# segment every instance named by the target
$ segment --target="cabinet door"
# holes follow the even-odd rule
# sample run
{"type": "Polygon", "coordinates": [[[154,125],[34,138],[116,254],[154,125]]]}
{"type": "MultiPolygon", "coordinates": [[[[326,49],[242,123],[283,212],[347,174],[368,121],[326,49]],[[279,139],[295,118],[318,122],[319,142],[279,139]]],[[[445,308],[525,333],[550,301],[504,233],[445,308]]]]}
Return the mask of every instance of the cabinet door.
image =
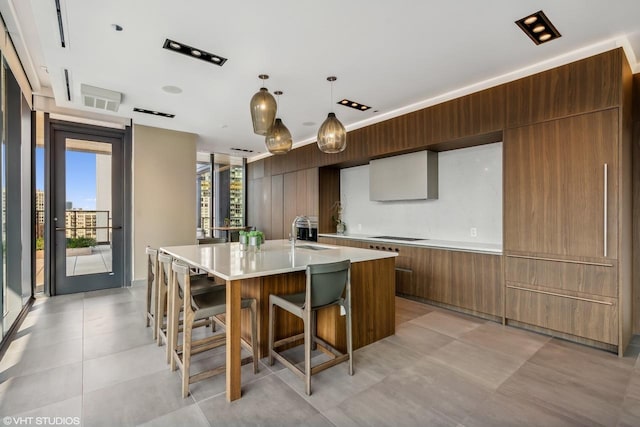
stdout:
{"type": "Polygon", "coordinates": [[[617,157],[618,125],[618,109],[603,111],[507,130],[504,143],[504,250],[554,256],[604,258],[617,258],[617,185],[618,165],[617,157]]]}
{"type": "Polygon", "coordinates": [[[297,211],[297,205],[296,201],[297,197],[296,176],[296,172],[284,173],[284,178],[283,187],[284,191],[283,204],[284,202],[283,210],[284,214],[282,218],[283,222],[283,230],[284,238],[289,238],[291,231],[291,225],[295,217],[299,214],[297,211]]]}
{"type": "Polygon", "coordinates": [[[451,251],[441,250],[414,248],[412,253],[414,278],[415,295],[419,297],[443,303],[452,304],[451,273],[451,251]]]}
{"type": "Polygon", "coordinates": [[[503,316],[502,271],[501,256],[467,252],[459,252],[451,251],[451,300],[450,304],[473,311],[499,316],[503,316]]]}
{"type": "Polygon", "coordinates": [[[285,231],[282,217],[283,219],[284,208],[283,201],[284,201],[283,175],[275,175],[271,177],[271,239],[283,239],[285,231]]]}

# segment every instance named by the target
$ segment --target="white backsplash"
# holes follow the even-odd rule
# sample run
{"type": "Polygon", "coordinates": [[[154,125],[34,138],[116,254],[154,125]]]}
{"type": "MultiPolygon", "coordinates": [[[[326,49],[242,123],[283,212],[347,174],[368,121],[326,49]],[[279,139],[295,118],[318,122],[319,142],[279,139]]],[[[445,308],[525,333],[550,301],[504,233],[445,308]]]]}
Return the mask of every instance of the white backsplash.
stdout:
{"type": "Polygon", "coordinates": [[[438,162],[439,199],[435,200],[390,202],[377,202],[369,200],[369,165],[341,169],[341,200],[343,208],[343,220],[347,225],[347,233],[429,238],[430,239],[502,244],[502,143],[496,143],[476,147],[440,152],[438,162]],[[471,234],[471,228],[475,228],[477,233],[474,238],[471,234]]]}

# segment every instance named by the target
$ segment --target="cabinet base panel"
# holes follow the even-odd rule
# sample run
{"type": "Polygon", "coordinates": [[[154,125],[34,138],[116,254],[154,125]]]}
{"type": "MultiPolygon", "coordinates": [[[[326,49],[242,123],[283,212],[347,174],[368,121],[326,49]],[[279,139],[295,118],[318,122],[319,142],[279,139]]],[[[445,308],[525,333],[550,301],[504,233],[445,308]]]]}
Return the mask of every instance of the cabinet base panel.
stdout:
{"type": "Polygon", "coordinates": [[[461,313],[469,315],[496,322],[501,323],[503,322],[503,318],[501,316],[497,316],[476,311],[448,304],[422,298],[407,294],[396,292],[397,296],[414,301],[438,307],[447,309],[461,313]]]}
{"type": "Polygon", "coordinates": [[[565,333],[552,330],[529,324],[510,319],[506,319],[506,325],[523,329],[572,342],[585,345],[618,354],[618,346],[606,343],[565,333]]]}

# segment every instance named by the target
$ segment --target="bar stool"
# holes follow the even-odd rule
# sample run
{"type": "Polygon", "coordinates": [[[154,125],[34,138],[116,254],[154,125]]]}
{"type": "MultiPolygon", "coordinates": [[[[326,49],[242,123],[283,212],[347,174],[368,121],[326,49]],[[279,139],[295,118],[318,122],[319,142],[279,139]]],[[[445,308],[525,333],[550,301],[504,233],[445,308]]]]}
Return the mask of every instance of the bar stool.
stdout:
{"type": "MultiPolygon", "coordinates": [[[[171,265],[173,261],[172,257],[163,253],[159,253],[158,257],[157,292],[158,296],[157,301],[155,329],[157,330],[157,343],[159,347],[164,343],[170,344],[171,332],[169,326],[173,324],[171,319],[172,309],[171,300],[169,296],[171,293],[171,265]]],[[[191,291],[196,294],[208,292],[214,287],[219,285],[208,279],[206,275],[195,274],[191,274],[191,291]]],[[[215,325],[214,319],[205,319],[195,323],[193,327],[215,325]]],[[[170,364],[171,350],[171,346],[167,344],[166,355],[166,362],[170,364]]],[[[178,330],[181,323],[179,316],[181,309],[181,303],[178,306],[178,330]]]]}
{"type": "Polygon", "coordinates": [[[146,327],[149,327],[153,323],[154,327],[152,331],[152,336],[155,341],[157,339],[156,316],[155,317],[158,295],[157,285],[158,255],[158,250],[147,246],[146,249],[146,253],[148,262],[147,275],[147,285],[146,308],[146,327]]]}
{"type": "Polygon", "coordinates": [[[272,366],[275,358],[282,363],[305,381],[305,390],[307,395],[311,395],[311,375],[348,360],[348,374],[353,376],[352,330],[350,269],[350,259],[340,262],[321,264],[308,265],[306,271],[306,292],[286,295],[269,295],[269,351],[268,362],[272,366]],[[341,352],[317,336],[315,321],[317,311],[334,305],[339,305],[346,315],[346,323],[347,353],[341,352]],[[275,307],[283,309],[303,320],[304,326],[304,333],[274,342],[275,318],[275,307]],[[299,368],[290,360],[275,350],[280,346],[294,342],[304,337],[305,366],[304,371],[299,368]],[[311,367],[311,349],[317,345],[323,347],[332,359],[311,367]],[[341,298],[345,292],[345,299],[341,298]]]}
{"type": "MultiPolygon", "coordinates": [[[[173,301],[173,329],[171,369],[180,368],[182,375],[182,394],[185,399],[189,393],[189,384],[214,376],[225,371],[227,366],[223,365],[191,376],[190,372],[191,356],[226,344],[226,334],[219,334],[192,342],[192,329],[195,321],[209,318],[226,313],[226,288],[216,287],[205,293],[195,294],[191,293],[191,279],[188,266],[174,260],[172,264],[172,293],[170,297],[173,301]],[[177,345],[176,307],[180,298],[183,302],[184,311],[183,324],[183,335],[182,346],[177,345]]],[[[241,298],[241,307],[250,309],[251,315],[251,345],[242,338],[241,342],[253,355],[242,360],[242,365],[253,359],[254,374],[258,372],[257,321],[257,304],[254,298],[241,298]]]]}

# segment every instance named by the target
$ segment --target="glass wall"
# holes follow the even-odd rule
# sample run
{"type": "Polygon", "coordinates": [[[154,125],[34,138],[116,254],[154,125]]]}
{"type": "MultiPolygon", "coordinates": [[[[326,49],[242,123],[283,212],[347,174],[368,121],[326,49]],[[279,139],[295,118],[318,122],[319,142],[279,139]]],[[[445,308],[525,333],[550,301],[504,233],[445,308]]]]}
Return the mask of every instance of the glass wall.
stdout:
{"type": "Polygon", "coordinates": [[[214,199],[213,221],[215,232],[215,237],[224,237],[229,238],[233,241],[237,241],[238,230],[246,226],[245,211],[245,202],[246,182],[245,184],[246,159],[242,158],[225,155],[213,154],[213,175],[214,199]]]}
{"type": "MultiPolygon", "coordinates": [[[[1,201],[2,215],[0,250],[1,255],[0,268],[2,319],[1,329],[3,338],[19,315],[22,308],[31,296],[30,257],[24,257],[22,245],[25,238],[23,232],[27,226],[31,211],[23,212],[22,202],[24,197],[29,198],[30,170],[23,171],[23,148],[30,150],[30,110],[25,109],[23,96],[17,81],[2,57],[0,68],[0,136],[0,183],[2,190],[2,197],[1,201]],[[22,194],[25,187],[27,195],[22,194]],[[25,139],[27,146],[23,147],[25,139]]],[[[29,239],[24,244],[29,245],[29,239]]]]}
{"type": "Polygon", "coordinates": [[[197,204],[196,209],[197,215],[196,219],[197,229],[197,238],[202,238],[211,237],[211,227],[213,223],[212,196],[212,183],[211,164],[208,162],[198,162],[196,166],[196,200],[197,204]]]}
{"type": "MultiPolygon", "coordinates": [[[[6,68],[3,60],[0,69],[0,106],[1,110],[0,114],[1,124],[0,122],[1,146],[0,173],[0,178],[2,190],[2,218],[1,239],[0,246],[2,259],[0,263],[0,277],[2,289],[2,310],[3,320],[8,313],[7,270],[7,175],[7,159],[6,114],[6,68]]],[[[4,336],[5,330],[3,321],[2,336],[4,336]]]]}

